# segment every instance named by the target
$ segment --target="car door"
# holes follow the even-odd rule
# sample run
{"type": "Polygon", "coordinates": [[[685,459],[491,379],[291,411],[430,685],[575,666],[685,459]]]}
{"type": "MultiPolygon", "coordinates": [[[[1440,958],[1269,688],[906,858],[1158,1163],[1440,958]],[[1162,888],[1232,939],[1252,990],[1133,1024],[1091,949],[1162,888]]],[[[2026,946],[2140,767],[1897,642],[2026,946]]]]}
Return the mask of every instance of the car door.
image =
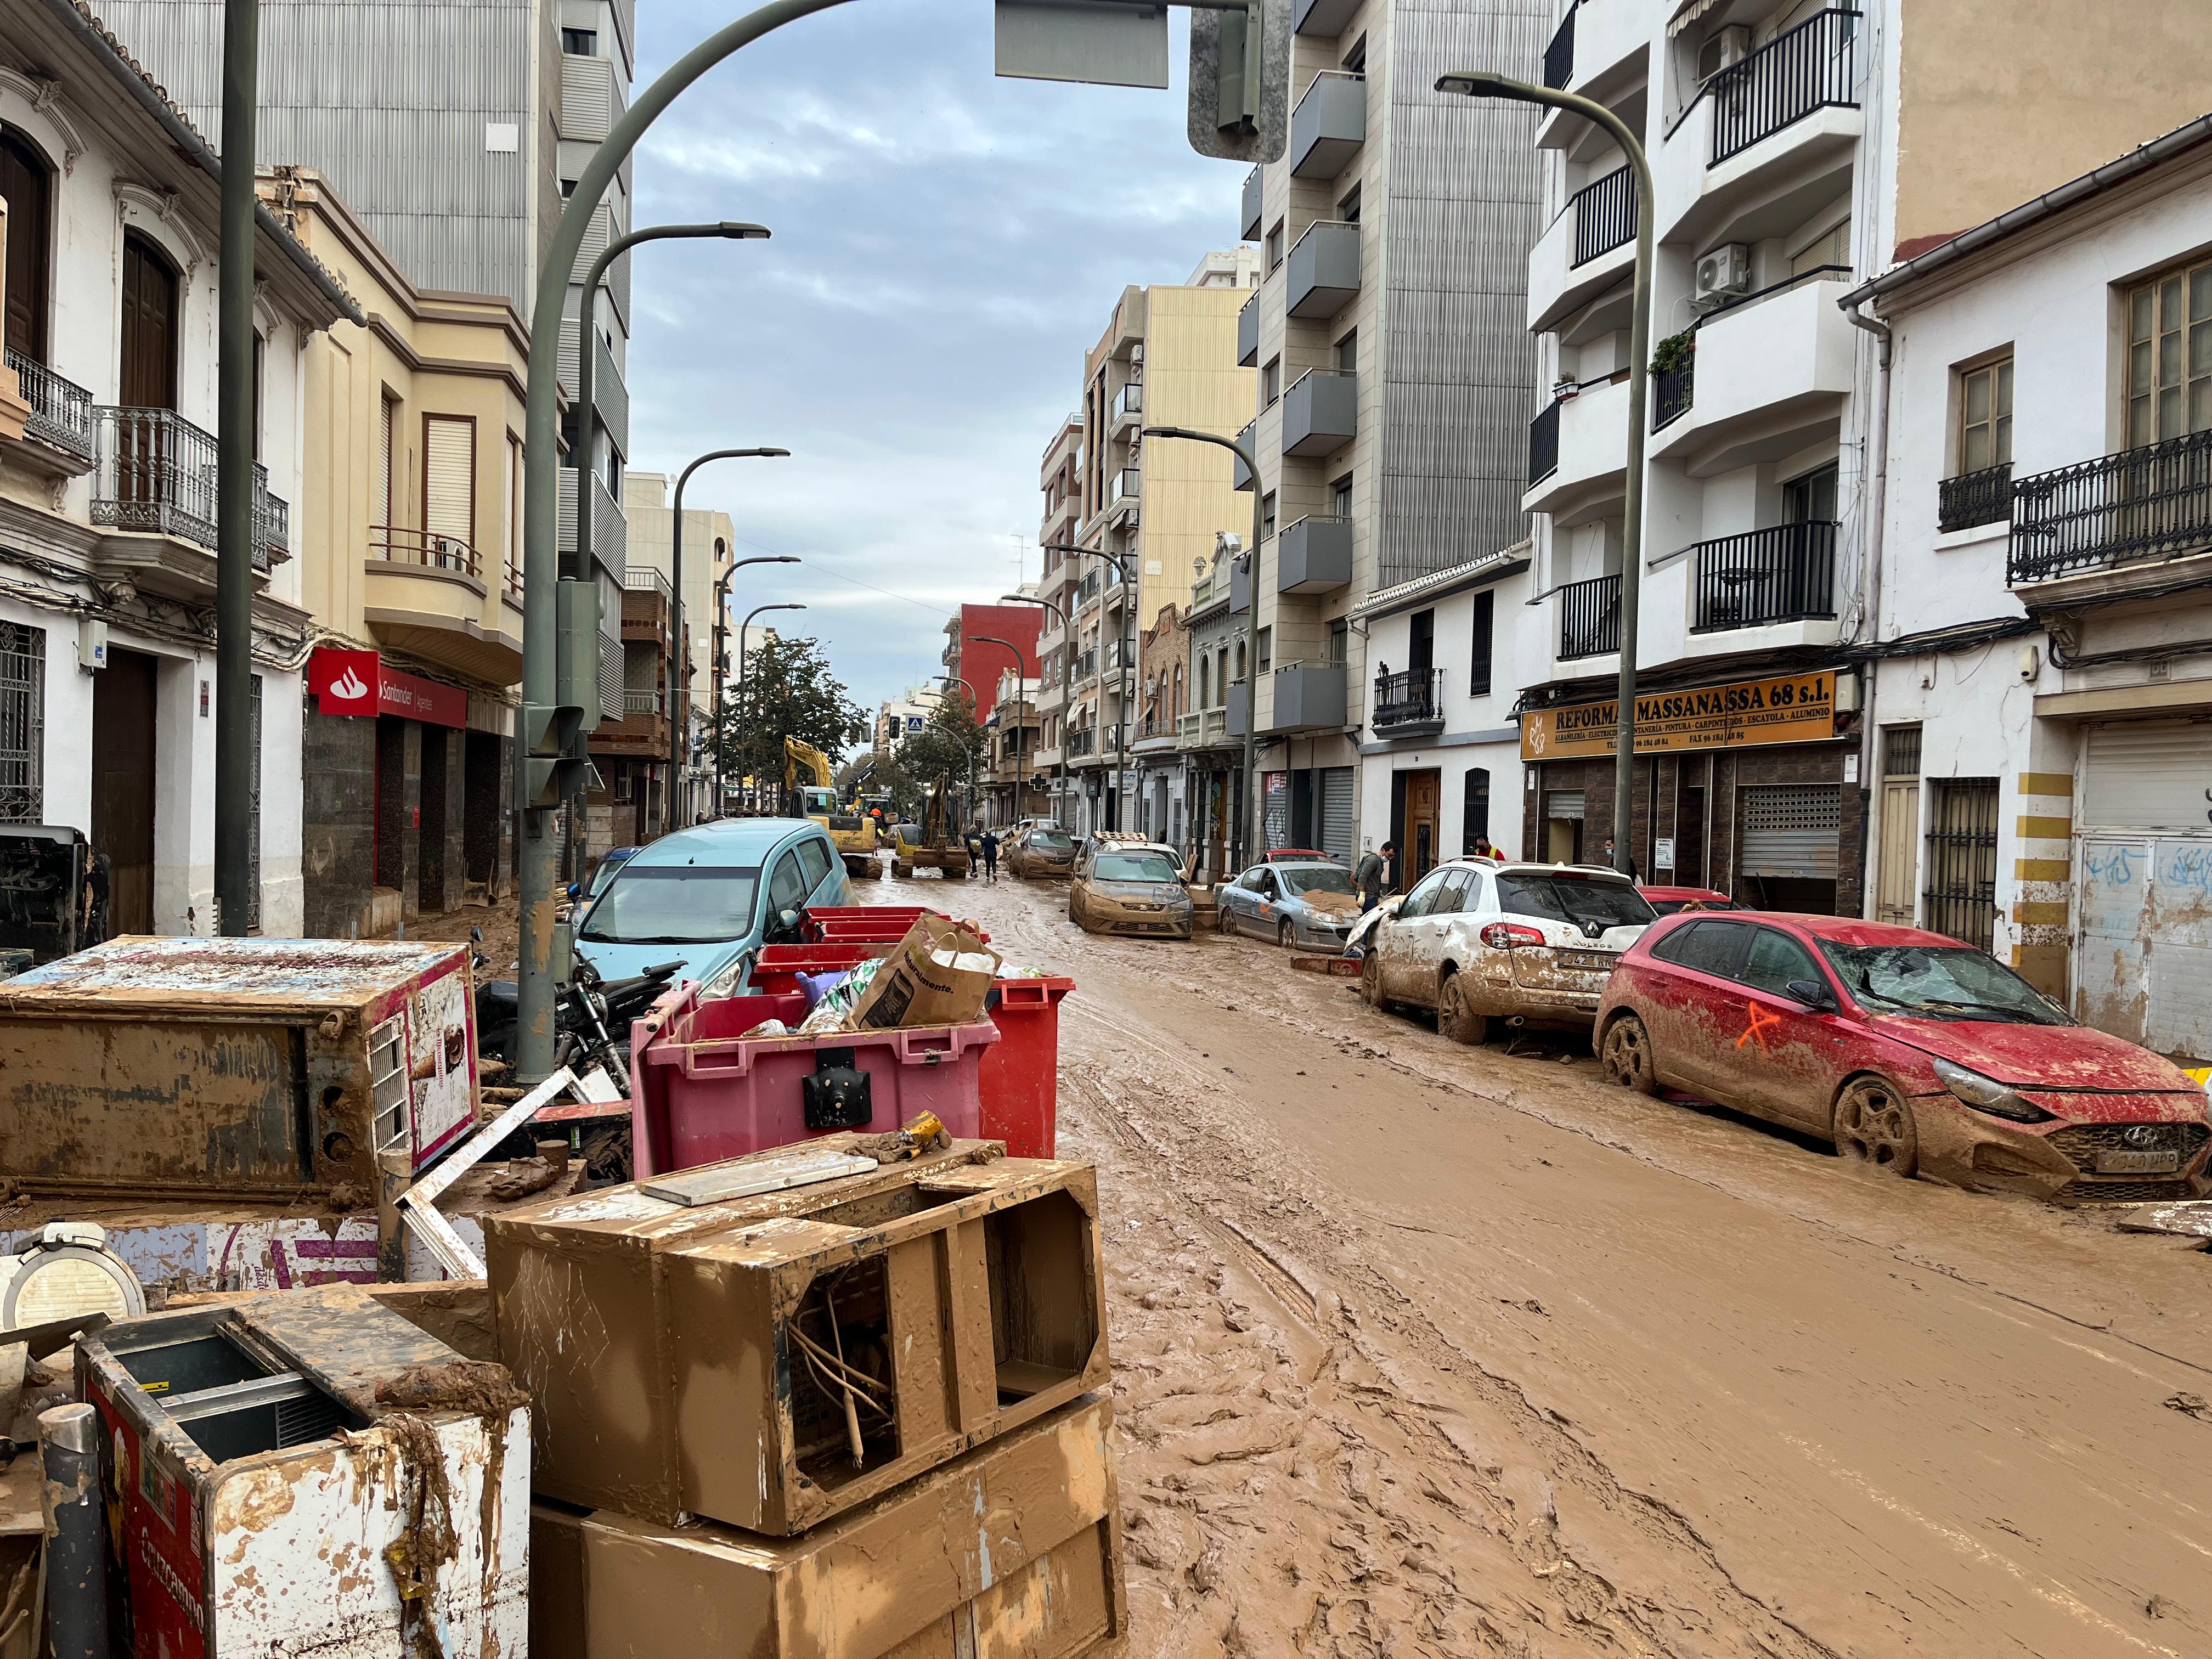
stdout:
{"type": "Polygon", "coordinates": [[[1832,998],[1836,991],[1807,946],[1792,934],[1771,926],[1757,926],[1739,974],[1744,1026],[1731,1053],[1744,1097],[1724,1102],[1773,1120],[1826,1133],[1830,1126],[1830,1107],[1850,1032],[1838,1015],[1808,1006],[1789,988],[1792,984],[1819,987],[1832,998]]]}
{"type": "Polygon", "coordinates": [[[1279,915],[1282,895],[1279,877],[1273,867],[1262,867],[1252,872],[1253,890],[1249,921],[1250,931],[1257,936],[1273,940],[1279,915]]]}
{"type": "Polygon", "coordinates": [[[1650,1033],[1656,1075],[1667,1085],[1725,1101],[1729,1097],[1715,1091],[1734,1086],[1733,1070],[1720,1056],[1747,1024],[1741,1006],[1743,988],[1735,977],[1750,946],[1751,927],[1736,922],[1699,921],[1673,930],[1653,945],[1648,960],[1636,966],[1638,1008],[1650,1033]]]}
{"type": "Polygon", "coordinates": [[[1476,872],[1463,866],[1446,866],[1437,872],[1443,878],[1424,915],[1418,919],[1418,930],[1407,939],[1407,964],[1411,978],[1407,999],[1425,1006],[1436,1007],[1443,975],[1443,969],[1477,879],[1476,872]]]}
{"type": "Polygon", "coordinates": [[[787,848],[776,858],[769,880],[761,930],[763,939],[772,939],[778,933],[783,912],[803,909],[806,902],[810,886],[796,847],[787,848]]]}
{"type": "Polygon", "coordinates": [[[842,861],[830,842],[817,837],[806,837],[796,848],[809,886],[808,906],[839,906],[851,902],[842,861]]]}
{"type": "Polygon", "coordinates": [[[1382,955],[1380,975],[1386,996],[1396,1000],[1425,1004],[1433,992],[1433,968],[1430,969],[1428,984],[1422,984],[1420,958],[1428,944],[1427,930],[1431,908],[1442,898],[1451,869],[1433,870],[1407,896],[1395,916],[1377,927],[1377,947],[1382,955]]]}
{"type": "Polygon", "coordinates": [[[1253,908],[1257,902],[1253,885],[1261,871],[1249,868],[1225,887],[1220,899],[1230,921],[1231,931],[1239,933],[1249,930],[1253,924],[1253,908]]]}

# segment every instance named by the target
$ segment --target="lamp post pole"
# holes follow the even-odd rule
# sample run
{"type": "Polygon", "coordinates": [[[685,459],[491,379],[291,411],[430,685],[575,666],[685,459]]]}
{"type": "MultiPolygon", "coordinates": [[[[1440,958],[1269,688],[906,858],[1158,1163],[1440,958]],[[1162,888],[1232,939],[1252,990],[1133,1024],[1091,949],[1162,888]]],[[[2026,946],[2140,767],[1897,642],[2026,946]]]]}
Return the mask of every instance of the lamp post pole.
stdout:
{"type": "Polygon", "coordinates": [[[1142,435],[1206,442],[1231,450],[1242,462],[1252,477],[1253,503],[1251,539],[1247,556],[1249,609],[1246,632],[1246,696],[1241,781],[1238,792],[1233,863],[1240,873],[1245,867],[1251,851],[1251,828],[1257,813],[1256,744],[1258,651],[1257,644],[1262,503],[1258,467],[1253,450],[1237,440],[1216,434],[1176,426],[1144,427],[1142,435]]]}
{"type": "MultiPolygon", "coordinates": [[[[1055,823],[1060,823],[1066,792],[1066,773],[1065,730],[1063,730],[1054,803],[1054,817],[1055,823]]],[[[1001,596],[1001,601],[1036,605],[1050,612],[1058,622],[1064,635],[1066,630],[1066,618],[1060,608],[1051,602],[1035,596],[1009,594],[1001,596]]],[[[1042,659],[1040,665],[1040,690],[1042,693],[1042,659]]]]}
{"type": "MultiPolygon", "coordinates": [[[[961,684],[968,692],[971,722],[981,725],[975,715],[980,708],[980,702],[970,682],[960,676],[948,672],[936,676],[938,679],[961,684]]],[[[969,753],[969,811],[972,811],[976,792],[975,779],[975,757],[972,748],[969,753]]]]}
{"type": "Polygon", "coordinates": [[[710,638],[714,660],[712,694],[712,720],[715,740],[714,813],[719,817],[723,809],[721,717],[727,650],[727,605],[730,586],[738,570],[751,564],[802,562],[798,556],[761,556],[736,561],[715,583],[714,610],[714,621],[710,638]]]}
{"type": "Polygon", "coordinates": [[[1016,771],[1014,786],[1013,819],[1019,820],[1024,775],[1023,719],[1026,708],[1026,658],[1016,642],[993,636],[977,635],[973,636],[977,641],[1000,644],[1015,655],[1018,676],[1017,696],[1017,726],[1015,736],[1016,771]]]}
{"type": "MultiPolygon", "coordinates": [[[[743,714],[746,672],[746,637],[755,617],[770,611],[796,611],[808,608],[805,603],[784,602],[761,605],[750,611],[739,629],[738,650],[738,672],[736,692],[737,709],[743,714]]],[[[722,769],[722,726],[718,720],[716,769],[719,790],[722,769]]]]}
{"type": "MultiPolygon", "coordinates": [[[[708,453],[695,459],[680,472],[675,487],[672,541],[672,579],[674,635],[681,661],[687,709],[690,687],[690,661],[687,639],[684,635],[683,603],[684,495],[691,474],[702,465],[717,459],[747,458],[788,458],[790,452],[781,447],[728,448],[708,453]]],[[[668,823],[671,829],[678,827],[681,761],[688,734],[678,720],[672,700],[668,823]]],[[[777,556],[776,562],[795,561],[795,556],[777,556]]],[[[769,562],[766,560],[745,560],[739,563],[769,562]]]]}
{"type": "Polygon", "coordinates": [[[1600,127],[1616,141],[1628,158],[1637,191],[1638,220],[1631,329],[1622,564],[1620,580],[1614,793],[1611,824],[1616,870],[1631,872],[1636,696],[1648,393],[1656,209],[1652,176],[1646,154],[1636,134],[1613,112],[1592,99],[1485,72],[1448,73],[1436,82],[1436,90],[1522,102],[1571,111],[1600,127]]]}

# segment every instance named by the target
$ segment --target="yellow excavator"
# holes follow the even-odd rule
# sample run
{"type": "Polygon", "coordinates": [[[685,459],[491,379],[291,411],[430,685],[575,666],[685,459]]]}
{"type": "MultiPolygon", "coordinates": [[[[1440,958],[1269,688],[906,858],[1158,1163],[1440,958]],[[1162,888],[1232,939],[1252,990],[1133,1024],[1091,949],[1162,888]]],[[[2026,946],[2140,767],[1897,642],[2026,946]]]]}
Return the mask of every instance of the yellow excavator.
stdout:
{"type": "Polygon", "coordinates": [[[787,735],[784,740],[784,786],[787,811],[820,822],[836,846],[849,878],[863,880],[880,879],[882,873],[875,820],[865,813],[857,797],[849,807],[841,807],[830,762],[820,750],[787,735]]]}

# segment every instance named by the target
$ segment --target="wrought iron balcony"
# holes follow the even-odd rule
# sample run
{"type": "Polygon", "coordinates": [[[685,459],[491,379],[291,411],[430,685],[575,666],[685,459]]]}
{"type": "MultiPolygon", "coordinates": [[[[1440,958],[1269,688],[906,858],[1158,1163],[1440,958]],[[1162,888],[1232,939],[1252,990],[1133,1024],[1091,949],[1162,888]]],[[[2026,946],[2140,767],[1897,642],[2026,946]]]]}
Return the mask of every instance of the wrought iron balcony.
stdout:
{"type": "Polygon", "coordinates": [[[26,423],[27,433],[49,447],[89,462],[97,459],[97,434],[92,393],[12,349],[4,350],[4,364],[16,373],[22,398],[31,405],[32,413],[26,423]]]}
{"type": "Polygon", "coordinates": [[[1703,89],[1713,106],[1709,165],[1716,166],[1826,106],[1856,107],[1856,44],[1863,15],[1854,10],[1835,9],[1820,12],[1712,77],[1703,89]]]}
{"type": "MultiPolygon", "coordinates": [[[[94,409],[98,461],[92,504],[93,522],[121,529],[164,534],[215,552],[217,548],[217,444],[215,437],[172,410],[102,406],[94,409]]],[[[262,573],[270,568],[273,554],[289,557],[289,505],[266,490],[266,471],[257,463],[252,513],[252,564],[262,573]]]]}
{"type": "Polygon", "coordinates": [[[1085,728],[1070,732],[1067,735],[1065,753],[1070,758],[1088,757],[1097,752],[1097,728],[1085,728]]]}
{"type": "Polygon", "coordinates": [[[1639,227],[1638,200],[1632,167],[1626,164],[1577,191],[1570,206],[1575,216],[1572,265],[1577,268],[1636,240],[1639,227]]]}
{"type": "Polygon", "coordinates": [[[1559,462],[1560,402],[1555,399],[1531,420],[1528,430],[1528,483],[1533,485],[1556,471],[1559,462]]]}
{"type": "Polygon", "coordinates": [[[1370,718],[1370,729],[1378,736],[1401,737],[1432,734],[1442,730],[1444,719],[1442,703],[1443,669],[1433,669],[1377,675],[1374,682],[1370,718]]]}
{"type": "Polygon", "coordinates": [[[480,574],[478,556],[471,545],[461,538],[411,528],[386,526],[371,526],[368,549],[369,557],[477,577],[480,574]]]}
{"type": "Polygon", "coordinates": [[[1549,89],[1564,89],[1571,83],[1574,53],[1576,17],[1579,0],[1571,1],[1546,51],[1543,62],[1543,85],[1549,89]]]}
{"type": "Polygon", "coordinates": [[[1695,613],[1692,632],[1713,632],[1834,616],[1834,559],[1838,525],[1824,520],[1787,524],[1694,545],[1695,613]]]}
{"type": "Polygon", "coordinates": [[[1557,591],[1560,604],[1560,641],[1559,656],[1564,661],[1616,653],[1620,650],[1620,576],[1614,574],[1566,584],[1557,591]]]}
{"type": "Polygon", "coordinates": [[[1650,375],[1651,429],[1656,432],[1671,424],[1692,408],[1694,392],[1694,356],[1685,358],[1679,367],[1650,375]]]}
{"type": "Polygon", "coordinates": [[[2012,514],[2012,468],[2008,462],[1942,480],[1939,483],[1939,532],[1947,532],[2008,520],[2012,514]]]}
{"type": "Polygon", "coordinates": [[[2112,454],[2014,481],[2008,580],[2016,586],[2212,550],[2212,431],[2203,431],[2112,454]]]}

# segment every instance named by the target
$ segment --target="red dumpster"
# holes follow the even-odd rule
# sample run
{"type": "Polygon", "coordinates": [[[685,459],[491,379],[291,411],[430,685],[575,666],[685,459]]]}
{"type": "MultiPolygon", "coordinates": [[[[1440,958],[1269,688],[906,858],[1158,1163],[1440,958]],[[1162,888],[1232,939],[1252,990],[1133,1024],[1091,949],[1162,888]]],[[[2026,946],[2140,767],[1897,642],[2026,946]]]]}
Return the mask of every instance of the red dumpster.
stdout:
{"type": "Polygon", "coordinates": [[[1073,979],[1053,975],[1000,979],[989,1012],[1002,1040],[984,1052],[981,1076],[982,1138],[1004,1140],[1010,1157],[1055,1157],[1058,1005],[1074,987],[1073,979]]]}
{"type": "Polygon", "coordinates": [[[757,958],[749,980],[750,989],[761,993],[797,992],[799,975],[846,971],[867,960],[888,954],[889,943],[883,941],[844,942],[763,946],[757,958]]]}
{"type": "MultiPolygon", "coordinates": [[[[810,943],[868,941],[894,943],[903,939],[915,920],[924,913],[950,919],[945,912],[916,906],[811,907],[800,927],[805,939],[810,943]]],[[[988,943],[989,934],[977,928],[978,937],[988,943]]]]}

